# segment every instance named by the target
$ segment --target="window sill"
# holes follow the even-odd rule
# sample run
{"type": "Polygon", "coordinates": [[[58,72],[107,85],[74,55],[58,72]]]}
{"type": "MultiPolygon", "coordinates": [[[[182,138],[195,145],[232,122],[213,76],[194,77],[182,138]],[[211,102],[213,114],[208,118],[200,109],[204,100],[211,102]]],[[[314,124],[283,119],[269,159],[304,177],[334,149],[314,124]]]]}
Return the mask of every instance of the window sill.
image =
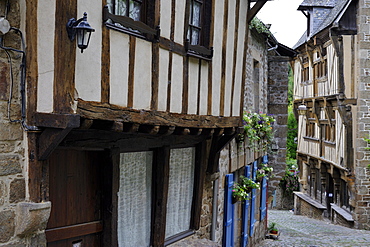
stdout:
{"type": "Polygon", "coordinates": [[[166,239],[165,238],[165,242],[164,246],[167,246],[176,242],[180,240],[190,236],[196,233],[195,232],[194,230],[188,230],[183,232],[182,232],[170,237],[166,239]]]}
{"type": "Polygon", "coordinates": [[[185,49],[188,56],[194,57],[205,60],[210,61],[212,60],[213,54],[213,48],[211,48],[209,49],[203,46],[197,45],[192,45],[188,43],[190,42],[186,42],[185,45],[185,49]]]}
{"type": "Polygon", "coordinates": [[[322,142],[329,146],[334,146],[337,144],[335,142],[323,140],[325,141],[322,142]]]}
{"type": "Polygon", "coordinates": [[[335,204],[333,203],[330,204],[332,209],[333,210],[344,218],[345,220],[350,222],[354,222],[354,220],[351,213],[347,212],[346,210],[341,208],[335,204]]]}
{"type": "Polygon", "coordinates": [[[133,36],[147,40],[153,42],[158,42],[160,35],[160,30],[159,26],[155,29],[152,28],[140,21],[135,21],[129,17],[111,14],[109,11],[108,6],[105,6],[103,10],[103,21],[107,28],[125,33],[133,36]],[[108,23],[109,19],[114,23],[108,23]],[[118,27],[115,23],[120,25],[118,27]]]}

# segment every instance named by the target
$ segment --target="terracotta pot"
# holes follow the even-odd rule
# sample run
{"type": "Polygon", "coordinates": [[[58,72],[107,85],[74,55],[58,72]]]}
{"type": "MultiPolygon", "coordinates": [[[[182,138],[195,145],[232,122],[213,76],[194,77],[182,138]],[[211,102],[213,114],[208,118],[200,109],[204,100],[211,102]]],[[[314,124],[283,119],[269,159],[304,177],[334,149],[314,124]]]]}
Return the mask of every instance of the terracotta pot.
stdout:
{"type": "Polygon", "coordinates": [[[279,231],[271,230],[270,233],[273,234],[277,234],[278,232],[279,231]]]}

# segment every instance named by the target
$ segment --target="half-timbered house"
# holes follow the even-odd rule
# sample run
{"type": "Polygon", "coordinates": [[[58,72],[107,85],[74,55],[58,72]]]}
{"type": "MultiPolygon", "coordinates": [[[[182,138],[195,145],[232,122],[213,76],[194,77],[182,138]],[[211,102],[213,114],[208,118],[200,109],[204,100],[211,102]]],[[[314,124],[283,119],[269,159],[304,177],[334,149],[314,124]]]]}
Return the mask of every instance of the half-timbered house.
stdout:
{"type": "Polygon", "coordinates": [[[295,194],[295,212],[317,218],[328,217],[334,222],[348,226],[360,228],[367,228],[370,222],[367,213],[369,209],[368,201],[369,195],[368,185],[369,174],[366,168],[367,162],[366,139],[368,132],[367,121],[368,107],[365,107],[369,94],[363,92],[366,88],[367,79],[364,61],[368,30],[366,9],[369,7],[361,1],[340,0],[332,1],[305,1],[297,8],[305,14],[308,20],[307,30],[295,47],[298,54],[294,63],[295,105],[299,113],[299,129],[297,157],[301,173],[300,180],[302,187],[302,191],[295,194]]]}
{"type": "MultiPolygon", "coordinates": [[[[265,235],[266,213],[266,180],[262,189],[254,191],[250,202],[239,206],[231,205],[230,187],[238,174],[255,177],[259,164],[268,162],[266,153],[253,151],[233,141],[242,125],[241,117],[245,104],[245,89],[251,80],[254,89],[253,110],[267,111],[266,96],[267,84],[266,57],[248,50],[251,40],[248,24],[267,0],[250,1],[238,0],[152,0],[105,0],[101,1],[73,0],[58,1],[42,0],[0,1],[0,6],[5,18],[0,18],[1,44],[1,110],[8,119],[2,118],[0,174],[0,224],[0,243],[12,245],[49,246],[174,246],[181,240],[200,245],[251,246],[265,235]],[[93,32],[90,37],[79,36],[81,26],[93,32]],[[85,38],[88,44],[75,45],[85,38]],[[244,221],[238,221],[234,215],[240,215],[244,221]]],[[[272,48],[263,37],[260,41],[264,49],[272,48]]],[[[287,48],[276,42],[273,51],[287,48]]]]}

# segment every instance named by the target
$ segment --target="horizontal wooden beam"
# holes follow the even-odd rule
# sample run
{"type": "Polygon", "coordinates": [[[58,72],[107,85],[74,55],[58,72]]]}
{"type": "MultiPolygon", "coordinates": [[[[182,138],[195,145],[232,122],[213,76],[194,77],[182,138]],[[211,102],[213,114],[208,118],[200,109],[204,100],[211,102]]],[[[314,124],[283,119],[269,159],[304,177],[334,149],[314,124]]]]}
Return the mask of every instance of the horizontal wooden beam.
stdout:
{"type": "Polygon", "coordinates": [[[47,241],[49,242],[53,242],[65,239],[81,236],[100,232],[103,230],[103,226],[101,221],[95,221],[91,222],[75,225],[56,228],[50,229],[45,230],[47,241]]]}
{"type": "Polygon", "coordinates": [[[56,128],[64,129],[67,128],[76,128],[80,126],[80,116],[75,114],[65,114],[47,113],[43,113],[37,112],[39,113],[35,113],[35,125],[39,127],[56,128]]]}
{"type": "Polygon", "coordinates": [[[105,103],[85,101],[78,99],[77,113],[82,117],[90,119],[96,119],[110,121],[119,121],[125,123],[133,123],[150,125],[169,126],[189,128],[227,128],[238,127],[240,118],[238,117],[223,117],[219,116],[197,115],[184,114],[163,112],[159,111],[138,110],[105,103]]]}

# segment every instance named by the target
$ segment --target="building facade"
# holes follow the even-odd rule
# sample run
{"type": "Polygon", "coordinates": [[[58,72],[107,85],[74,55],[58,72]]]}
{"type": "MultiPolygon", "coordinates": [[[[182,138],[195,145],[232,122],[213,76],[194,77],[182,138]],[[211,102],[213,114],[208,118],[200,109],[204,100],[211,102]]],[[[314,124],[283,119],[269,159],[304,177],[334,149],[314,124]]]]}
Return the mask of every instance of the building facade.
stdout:
{"type": "Polygon", "coordinates": [[[366,86],[368,79],[366,74],[367,68],[366,56],[368,28],[367,20],[368,4],[364,1],[303,1],[299,8],[308,17],[308,26],[307,30],[295,47],[298,54],[294,62],[295,108],[303,111],[301,116],[297,114],[299,121],[299,130],[297,155],[301,174],[300,180],[302,187],[302,191],[295,194],[295,212],[317,218],[328,217],[335,223],[358,228],[368,228],[370,222],[368,217],[369,203],[368,170],[367,143],[365,139],[369,133],[367,129],[368,95],[366,86]]]}
{"type": "MultiPolygon", "coordinates": [[[[264,237],[266,229],[266,186],[253,192],[250,202],[231,204],[230,186],[238,175],[245,174],[253,177],[261,164],[268,160],[265,152],[254,152],[246,143],[237,143],[235,139],[242,124],[241,117],[244,110],[268,112],[268,66],[267,49],[272,48],[266,37],[251,36],[248,24],[266,1],[173,1],[169,0],[143,1],[93,1],[75,0],[59,1],[27,0],[11,1],[1,0],[0,4],[1,18],[1,54],[0,101],[1,109],[0,158],[0,246],[174,246],[189,243],[207,246],[252,246],[264,237]],[[88,47],[80,52],[66,29],[67,22],[72,18],[84,24],[83,13],[87,11],[87,21],[94,29],[88,47]],[[253,105],[247,102],[252,89],[253,105]],[[248,47],[254,43],[258,49],[248,47]]],[[[284,47],[276,42],[276,51],[284,47]]]]}

